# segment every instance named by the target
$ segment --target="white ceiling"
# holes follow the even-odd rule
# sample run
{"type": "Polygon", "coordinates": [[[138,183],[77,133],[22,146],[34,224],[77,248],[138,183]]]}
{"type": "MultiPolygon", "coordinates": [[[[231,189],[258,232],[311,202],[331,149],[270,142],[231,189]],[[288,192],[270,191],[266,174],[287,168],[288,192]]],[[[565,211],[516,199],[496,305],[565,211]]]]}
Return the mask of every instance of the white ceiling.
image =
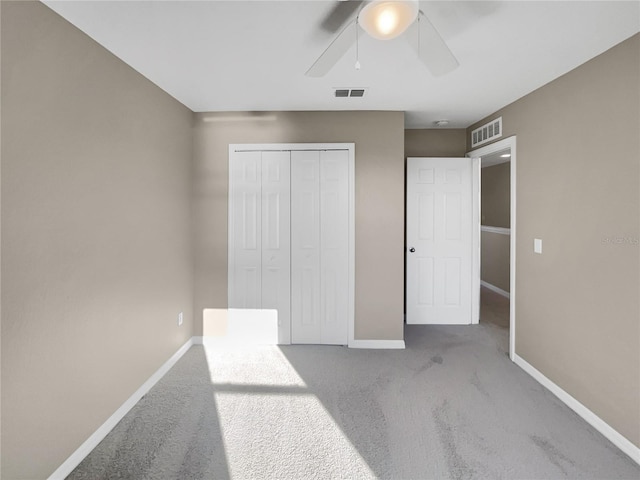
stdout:
{"type": "Polygon", "coordinates": [[[385,42],[362,36],[360,43],[361,70],[355,70],[355,47],[323,78],[309,78],[303,75],[334,37],[319,29],[319,24],[335,5],[333,1],[59,1],[44,0],[46,4],[193,111],[348,110],[387,110],[406,111],[406,128],[431,128],[436,120],[447,119],[450,123],[447,128],[465,127],[545,84],[640,31],[640,2],[526,1],[421,1],[421,8],[439,31],[460,63],[458,70],[435,79],[417,58],[404,37],[385,42]],[[364,87],[368,89],[365,98],[333,98],[333,87],[364,87]]]}

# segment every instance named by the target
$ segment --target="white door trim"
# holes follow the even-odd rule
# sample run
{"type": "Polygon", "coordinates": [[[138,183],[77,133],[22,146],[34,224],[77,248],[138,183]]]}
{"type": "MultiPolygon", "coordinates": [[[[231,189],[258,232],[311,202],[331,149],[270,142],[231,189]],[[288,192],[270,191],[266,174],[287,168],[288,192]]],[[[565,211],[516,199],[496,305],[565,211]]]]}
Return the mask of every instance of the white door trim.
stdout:
{"type": "Polygon", "coordinates": [[[472,247],[472,284],[471,311],[472,313],[471,324],[479,324],[480,310],[480,253],[481,249],[480,240],[481,236],[480,231],[481,215],[480,192],[481,184],[480,186],[481,178],[480,172],[481,166],[481,160],[474,155],[472,158],[472,247]]]}
{"type": "MultiPolygon", "coordinates": [[[[516,222],[516,161],[517,157],[516,150],[516,136],[512,136],[467,153],[467,157],[479,158],[509,148],[511,152],[510,163],[510,292],[510,326],[509,355],[511,360],[515,362],[516,350],[515,338],[516,330],[516,222]]],[[[474,271],[474,288],[477,288],[478,308],[479,310],[479,301],[480,273],[478,268],[477,275],[474,271]]],[[[480,231],[480,223],[479,216],[477,222],[474,218],[474,231],[480,231]]],[[[478,190],[477,194],[479,199],[480,189],[480,180],[478,175],[477,184],[478,190]]],[[[478,267],[479,265],[479,254],[478,256],[478,267]]]]}
{"type": "MultiPolygon", "coordinates": [[[[272,144],[229,144],[229,162],[232,161],[233,153],[241,151],[288,151],[323,150],[348,150],[349,176],[348,183],[349,187],[348,202],[349,232],[348,259],[349,276],[348,283],[348,343],[350,347],[354,345],[355,319],[355,143],[276,143],[272,144]]],[[[234,257],[233,228],[230,216],[233,208],[231,195],[228,195],[228,261],[234,257]]],[[[228,280],[232,271],[228,262],[228,280]]],[[[228,282],[229,294],[231,294],[232,282],[228,282]]],[[[290,328],[289,330],[289,344],[290,342],[290,328]]]]}

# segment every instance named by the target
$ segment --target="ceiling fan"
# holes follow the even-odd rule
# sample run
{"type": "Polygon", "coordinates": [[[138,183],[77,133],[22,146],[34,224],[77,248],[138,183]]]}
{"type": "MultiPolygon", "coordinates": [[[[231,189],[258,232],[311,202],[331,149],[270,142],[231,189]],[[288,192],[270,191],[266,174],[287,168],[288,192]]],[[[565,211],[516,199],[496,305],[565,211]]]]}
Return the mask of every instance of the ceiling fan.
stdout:
{"type": "MultiPolygon", "coordinates": [[[[401,36],[412,24],[417,24],[417,41],[410,42],[417,52],[418,57],[435,76],[443,75],[452,71],[460,65],[434,26],[420,9],[418,0],[344,0],[339,2],[321,24],[322,28],[333,33],[340,32],[332,42],[308,70],[305,75],[311,77],[321,77],[327,74],[357,40],[361,30],[377,39],[387,40],[401,36]],[[358,15],[352,18],[356,10],[358,15]]],[[[356,60],[356,69],[360,63],[356,60]]]]}

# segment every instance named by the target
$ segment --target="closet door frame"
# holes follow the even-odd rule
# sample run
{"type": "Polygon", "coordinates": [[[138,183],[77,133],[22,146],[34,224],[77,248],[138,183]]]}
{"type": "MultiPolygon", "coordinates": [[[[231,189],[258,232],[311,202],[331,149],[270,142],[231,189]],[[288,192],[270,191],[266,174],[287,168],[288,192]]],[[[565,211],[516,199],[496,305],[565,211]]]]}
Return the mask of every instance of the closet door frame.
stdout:
{"type": "MultiPolygon", "coordinates": [[[[348,229],[349,233],[348,244],[348,345],[352,346],[354,342],[355,320],[355,143],[280,143],[276,144],[229,144],[229,173],[236,152],[303,151],[334,150],[346,150],[348,154],[348,229]]],[[[229,175],[228,214],[228,300],[232,299],[234,294],[233,290],[235,283],[233,265],[233,259],[235,255],[233,213],[234,209],[231,180],[229,175]]],[[[279,326],[278,338],[280,338],[280,344],[291,344],[291,330],[290,325],[283,331],[283,326],[279,326]]]]}

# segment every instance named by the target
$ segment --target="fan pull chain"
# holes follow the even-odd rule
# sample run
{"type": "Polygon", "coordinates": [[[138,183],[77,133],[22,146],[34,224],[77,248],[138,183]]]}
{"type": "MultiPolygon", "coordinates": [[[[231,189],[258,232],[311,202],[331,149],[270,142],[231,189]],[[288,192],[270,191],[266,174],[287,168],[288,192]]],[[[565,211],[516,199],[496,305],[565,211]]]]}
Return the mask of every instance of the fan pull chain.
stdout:
{"type": "Polygon", "coordinates": [[[359,37],[358,30],[359,26],[357,18],[356,21],[355,29],[356,37],[356,57],[355,68],[356,70],[360,70],[361,66],[359,60],[359,37]]]}
{"type": "Polygon", "coordinates": [[[422,12],[420,11],[419,10],[418,17],[418,30],[417,34],[418,38],[418,55],[420,58],[421,52],[421,38],[420,34],[421,28],[420,24],[421,20],[421,16],[422,12]]]}

